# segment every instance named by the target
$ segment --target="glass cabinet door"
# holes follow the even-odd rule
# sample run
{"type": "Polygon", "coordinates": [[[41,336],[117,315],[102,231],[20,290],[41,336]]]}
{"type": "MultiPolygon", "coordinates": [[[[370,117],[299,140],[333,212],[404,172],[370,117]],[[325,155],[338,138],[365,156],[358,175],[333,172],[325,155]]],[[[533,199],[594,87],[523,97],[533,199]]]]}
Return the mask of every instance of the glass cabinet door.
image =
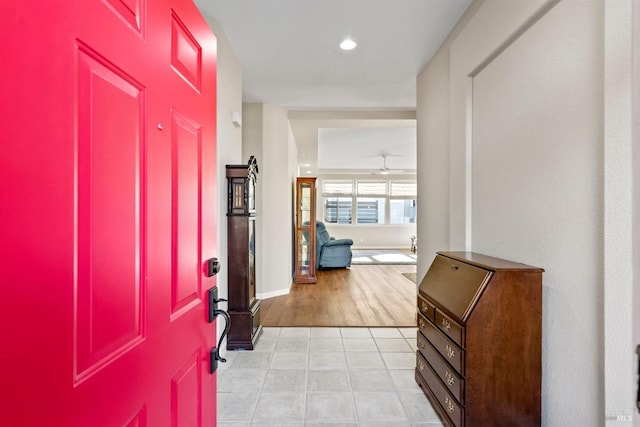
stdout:
{"type": "Polygon", "coordinates": [[[310,215],[311,205],[311,190],[310,185],[306,183],[301,185],[300,189],[301,193],[300,200],[301,198],[300,214],[301,218],[300,219],[302,224],[306,225],[310,224],[311,219],[310,215]]]}
{"type": "Polygon", "coordinates": [[[299,241],[297,254],[298,258],[298,270],[297,275],[302,276],[308,276],[310,272],[311,263],[308,236],[308,232],[304,231],[300,231],[298,234],[298,241],[299,241]]]}
{"type": "Polygon", "coordinates": [[[316,283],[315,270],[315,187],[315,178],[298,178],[296,189],[296,230],[295,277],[296,283],[316,283]]]}

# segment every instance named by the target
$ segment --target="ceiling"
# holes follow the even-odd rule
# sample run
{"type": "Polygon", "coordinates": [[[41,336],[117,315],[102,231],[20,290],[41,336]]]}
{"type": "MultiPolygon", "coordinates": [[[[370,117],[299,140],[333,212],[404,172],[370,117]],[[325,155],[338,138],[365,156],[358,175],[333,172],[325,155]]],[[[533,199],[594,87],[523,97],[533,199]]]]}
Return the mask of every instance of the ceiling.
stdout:
{"type": "MultiPolygon", "coordinates": [[[[293,111],[414,111],[416,106],[416,78],[473,0],[195,0],[202,13],[221,25],[243,68],[243,102],[263,102],[293,111]],[[342,51],[338,44],[347,36],[359,44],[353,51],[342,51]]],[[[337,136],[340,125],[328,126],[335,130],[322,136],[319,126],[312,145],[298,144],[301,173],[305,175],[345,171],[342,159],[349,159],[350,169],[362,170],[382,167],[382,157],[374,158],[384,152],[400,156],[386,158],[389,165],[402,161],[413,161],[413,165],[396,166],[404,170],[415,169],[415,119],[412,124],[413,136],[403,143],[398,137],[389,138],[387,134],[373,135],[381,126],[370,119],[360,123],[367,140],[377,143],[360,143],[357,150],[343,138],[333,146],[340,154],[319,156],[318,147],[322,150],[323,139],[337,136]]],[[[292,126],[297,141],[303,138],[296,134],[298,126],[292,126]]],[[[356,134],[352,128],[343,134],[356,134]]]]}
{"type": "Polygon", "coordinates": [[[397,109],[414,109],[416,104],[416,77],[438,48],[472,0],[195,0],[201,12],[221,25],[243,67],[243,102],[264,102],[290,110],[397,109]],[[351,38],[359,44],[353,51],[342,51],[338,45],[346,37],[351,38]]]}

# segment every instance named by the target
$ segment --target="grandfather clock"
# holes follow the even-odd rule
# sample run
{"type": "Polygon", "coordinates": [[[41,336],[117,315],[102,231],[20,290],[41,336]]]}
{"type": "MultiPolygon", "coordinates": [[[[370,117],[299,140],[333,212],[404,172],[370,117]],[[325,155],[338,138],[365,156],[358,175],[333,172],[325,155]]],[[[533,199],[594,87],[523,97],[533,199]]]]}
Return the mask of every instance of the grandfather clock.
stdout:
{"type": "Polygon", "coordinates": [[[251,156],[247,164],[241,165],[226,165],[226,174],[228,185],[228,207],[227,212],[228,224],[228,311],[231,319],[229,332],[227,340],[227,349],[232,350],[240,349],[252,350],[262,331],[260,320],[260,301],[256,297],[255,260],[255,187],[258,171],[258,166],[255,157],[251,156]]]}

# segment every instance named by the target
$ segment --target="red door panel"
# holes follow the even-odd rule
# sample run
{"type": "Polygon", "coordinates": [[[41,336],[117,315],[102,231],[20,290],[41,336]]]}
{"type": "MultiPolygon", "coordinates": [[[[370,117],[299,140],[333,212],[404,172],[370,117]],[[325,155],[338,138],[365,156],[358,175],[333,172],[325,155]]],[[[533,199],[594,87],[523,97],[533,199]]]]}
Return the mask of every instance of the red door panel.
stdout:
{"type": "Polygon", "coordinates": [[[202,67],[202,49],[194,36],[189,30],[178,15],[174,11],[171,18],[171,64],[174,69],[194,90],[199,92],[201,89],[202,67]]]}
{"type": "Polygon", "coordinates": [[[191,0],[55,0],[48,2],[20,2],[11,0],[0,4],[0,25],[8,36],[3,43],[4,65],[0,71],[0,183],[0,257],[1,369],[0,426],[215,426],[215,374],[209,374],[209,352],[215,345],[215,324],[207,323],[206,290],[215,286],[215,278],[205,276],[204,261],[216,255],[215,39],[191,0]]]}
{"type": "Polygon", "coordinates": [[[78,106],[77,138],[75,150],[76,216],[74,233],[76,240],[74,257],[77,261],[77,273],[74,285],[74,339],[75,382],[82,381],[136,344],[142,342],[144,335],[144,276],[140,260],[144,258],[141,229],[141,208],[144,195],[140,193],[144,182],[142,174],[142,139],[143,87],[84,45],[79,45],[77,55],[78,70],[77,74],[78,88],[75,102],[78,106]]]}
{"type": "Polygon", "coordinates": [[[203,375],[202,368],[202,358],[197,350],[195,351],[172,379],[171,410],[171,426],[201,426],[202,388],[201,379],[203,375]]]}
{"type": "Polygon", "coordinates": [[[202,295],[200,284],[200,265],[197,261],[201,259],[200,252],[201,219],[199,207],[201,203],[200,192],[201,137],[201,126],[197,123],[172,110],[171,129],[172,165],[172,252],[174,269],[172,284],[172,315],[177,316],[194,305],[199,303],[202,295]]]}
{"type": "Polygon", "coordinates": [[[129,422],[124,425],[127,427],[145,427],[147,426],[146,417],[146,407],[143,407],[139,412],[135,414],[135,415],[129,422]]]}
{"type": "Polygon", "coordinates": [[[104,0],[104,3],[129,26],[134,30],[142,34],[142,26],[145,21],[145,16],[143,14],[145,10],[144,7],[146,3],[144,0],[104,0]]]}

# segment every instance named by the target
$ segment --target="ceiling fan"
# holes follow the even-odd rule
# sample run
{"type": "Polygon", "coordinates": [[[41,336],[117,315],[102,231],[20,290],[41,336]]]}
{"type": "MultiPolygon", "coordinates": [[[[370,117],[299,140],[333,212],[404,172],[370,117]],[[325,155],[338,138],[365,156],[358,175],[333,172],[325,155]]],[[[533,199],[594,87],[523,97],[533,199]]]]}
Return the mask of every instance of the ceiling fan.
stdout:
{"type": "Polygon", "coordinates": [[[387,167],[386,162],[387,154],[382,154],[378,157],[382,157],[383,161],[383,167],[382,167],[371,174],[380,175],[384,175],[400,173],[404,172],[404,170],[392,170],[387,167]]]}

